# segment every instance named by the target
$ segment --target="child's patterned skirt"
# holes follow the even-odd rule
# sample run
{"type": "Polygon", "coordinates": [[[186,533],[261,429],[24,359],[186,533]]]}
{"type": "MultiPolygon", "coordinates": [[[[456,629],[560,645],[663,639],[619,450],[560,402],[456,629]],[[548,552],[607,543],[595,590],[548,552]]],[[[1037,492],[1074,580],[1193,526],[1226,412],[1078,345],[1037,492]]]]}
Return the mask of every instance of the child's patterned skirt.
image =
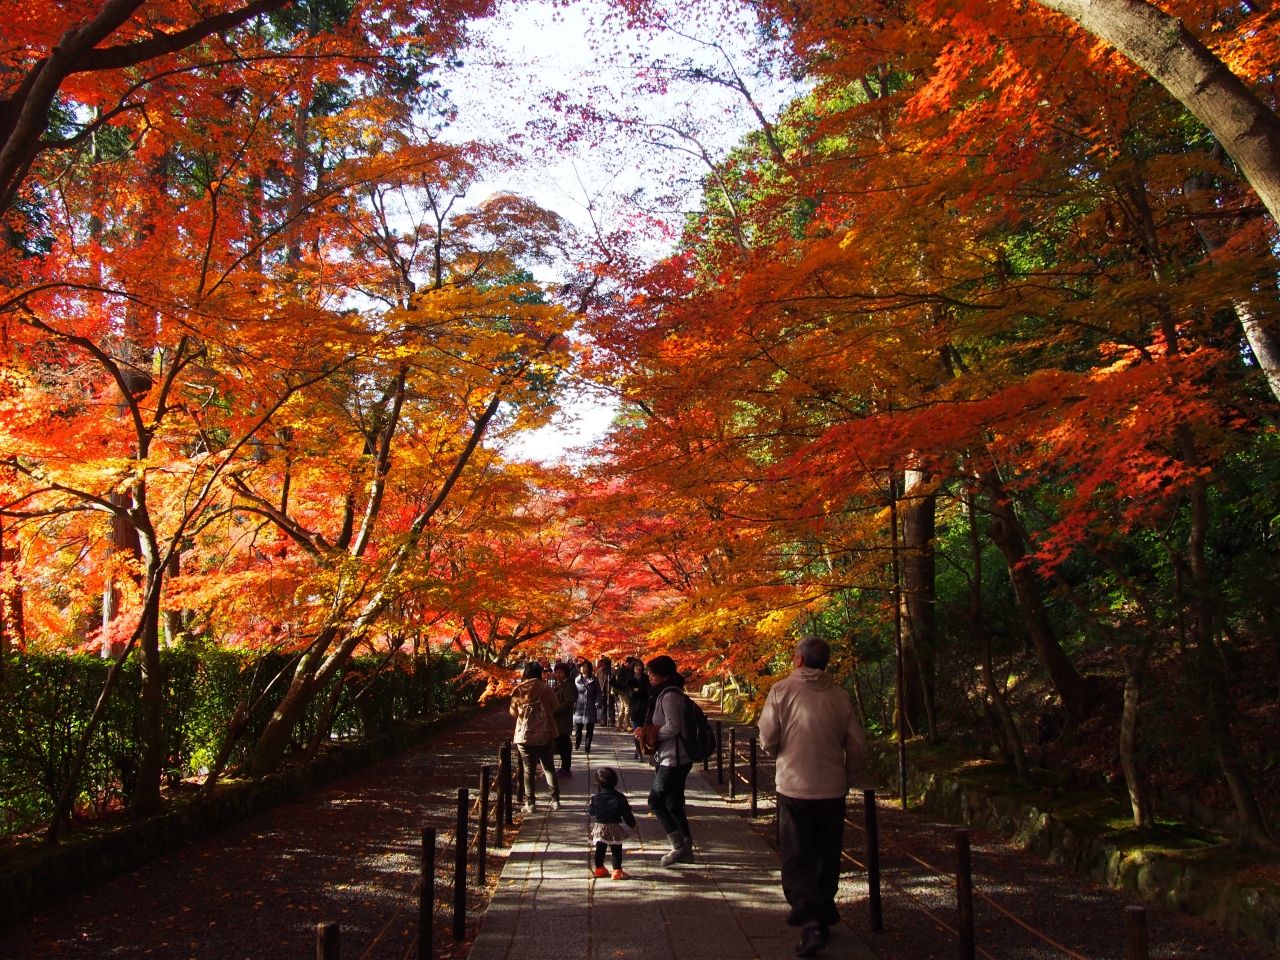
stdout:
{"type": "Polygon", "coordinates": [[[589,841],[590,848],[594,849],[595,845],[602,842],[608,845],[623,844],[629,837],[631,831],[622,823],[615,824],[597,823],[593,822],[591,827],[589,841]]]}

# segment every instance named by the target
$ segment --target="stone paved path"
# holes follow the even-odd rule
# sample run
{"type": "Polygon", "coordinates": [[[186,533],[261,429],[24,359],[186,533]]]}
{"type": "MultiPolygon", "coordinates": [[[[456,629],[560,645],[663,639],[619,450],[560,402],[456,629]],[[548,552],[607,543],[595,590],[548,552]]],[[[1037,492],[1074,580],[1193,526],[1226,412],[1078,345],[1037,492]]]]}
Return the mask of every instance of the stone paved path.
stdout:
{"type": "MultiPolygon", "coordinates": [[[[623,957],[629,960],[791,960],[799,937],[783,920],[787,907],[780,889],[777,855],[695,770],[688,783],[689,808],[698,862],[665,869],[657,860],[668,849],[659,822],[647,814],[646,801],[652,769],[634,760],[631,737],[599,729],[591,757],[576,752],[574,778],[561,781],[563,809],[552,813],[540,802],[538,814],[526,816],[468,960],[592,960],[623,957]],[[638,835],[626,848],[624,866],[632,880],[595,879],[589,873],[586,803],[593,770],[600,766],[614,766],[639,822],[638,835]]],[[[819,955],[827,960],[875,960],[875,955],[843,924],[833,930],[830,946],[819,955]]]]}

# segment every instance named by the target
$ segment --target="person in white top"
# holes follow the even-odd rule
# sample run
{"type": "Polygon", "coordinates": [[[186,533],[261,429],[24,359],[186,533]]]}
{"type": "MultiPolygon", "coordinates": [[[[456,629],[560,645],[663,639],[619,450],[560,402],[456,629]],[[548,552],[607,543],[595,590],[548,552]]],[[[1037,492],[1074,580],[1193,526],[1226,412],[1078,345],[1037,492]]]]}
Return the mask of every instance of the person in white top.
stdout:
{"type": "Polygon", "coordinates": [[[796,955],[813,958],[826,944],[828,928],[840,921],[835,901],[840,876],[846,793],[860,779],[865,752],[865,738],[847,692],[825,672],[830,658],[830,646],[818,637],[806,636],[797,644],[791,675],[771,687],[759,723],[760,742],[765,752],[776,758],[775,778],[778,808],[782,886],[791,909],[786,922],[802,928],[802,941],[796,955]]]}

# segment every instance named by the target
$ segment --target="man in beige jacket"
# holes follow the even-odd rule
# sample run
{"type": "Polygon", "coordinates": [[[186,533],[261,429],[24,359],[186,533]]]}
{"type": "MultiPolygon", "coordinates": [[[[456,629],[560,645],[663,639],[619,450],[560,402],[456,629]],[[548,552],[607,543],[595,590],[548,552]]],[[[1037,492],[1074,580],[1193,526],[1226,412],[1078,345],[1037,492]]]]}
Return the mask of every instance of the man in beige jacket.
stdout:
{"type": "Polygon", "coordinates": [[[835,901],[840,875],[846,793],[860,778],[865,752],[865,738],[847,692],[825,672],[830,656],[829,644],[818,638],[806,635],[797,646],[791,675],[771,688],[758,726],[763,749],[776,759],[776,781],[783,890],[791,909],[786,922],[802,928],[802,941],[796,955],[813,958],[826,943],[828,928],[840,920],[835,901]]]}

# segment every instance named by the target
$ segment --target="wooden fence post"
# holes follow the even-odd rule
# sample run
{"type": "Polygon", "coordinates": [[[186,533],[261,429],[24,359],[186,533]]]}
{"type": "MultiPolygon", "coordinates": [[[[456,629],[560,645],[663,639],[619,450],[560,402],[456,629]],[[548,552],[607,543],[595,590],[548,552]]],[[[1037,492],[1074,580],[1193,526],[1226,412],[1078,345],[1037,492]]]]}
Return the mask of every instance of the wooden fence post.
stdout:
{"type": "Polygon", "coordinates": [[[736,760],[736,727],[731,727],[730,732],[729,767],[729,800],[735,800],[737,795],[736,760]]]}
{"type": "Polygon", "coordinates": [[[422,849],[419,909],[419,945],[418,954],[419,960],[432,960],[434,928],[436,832],[434,827],[424,825],[422,829],[422,849]]]}
{"type": "Polygon", "coordinates": [[[975,953],[972,884],[969,830],[957,829],[955,834],[957,858],[957,894],[960,953],[961,960],[974,960],[975,953]]]}
{"type": "Polygon", "coordinates": [[[466,890],[468,838],[469,791],[466,787],[458,789],[457,802],[457,817],[455,839],[454,913],[452,930],[454,939],[459,942],[465,939],[466,917],[466,890]]]}
{"type": "Polygon", "coordinates": [[[1125,911],[1126,949],[1126,960],[1149,960],[1149,951],[1146,909],[1142,906],[1126,906],[1125,911]]]}
{"type": "Polygon", "coordinates": [[[486,764],[481,767],[480,798],[480,811],[477,840],[477,851],[476,882],[477,886],[482,887],[486,884],[488,837],[488,821],[490,809],[490,797],[491,767],[486,764]]]}
{"type": "Polygon", "coordinates": [[[318,924],[316,928],[317,940],[317,960],[340,960],[340,931],[339,924],[335,922],[323,922],[318,924]]]}
{"type": "Polygon", "coordinates": [[[869,896],[868,900],[870,929],[874,932],[881,932],[883,928],[880,879],[880,862],[878,836],[878,828],[875,789],[863,790],[865,822],[867,845],[866,857],[867,863],[869,896]]]}

